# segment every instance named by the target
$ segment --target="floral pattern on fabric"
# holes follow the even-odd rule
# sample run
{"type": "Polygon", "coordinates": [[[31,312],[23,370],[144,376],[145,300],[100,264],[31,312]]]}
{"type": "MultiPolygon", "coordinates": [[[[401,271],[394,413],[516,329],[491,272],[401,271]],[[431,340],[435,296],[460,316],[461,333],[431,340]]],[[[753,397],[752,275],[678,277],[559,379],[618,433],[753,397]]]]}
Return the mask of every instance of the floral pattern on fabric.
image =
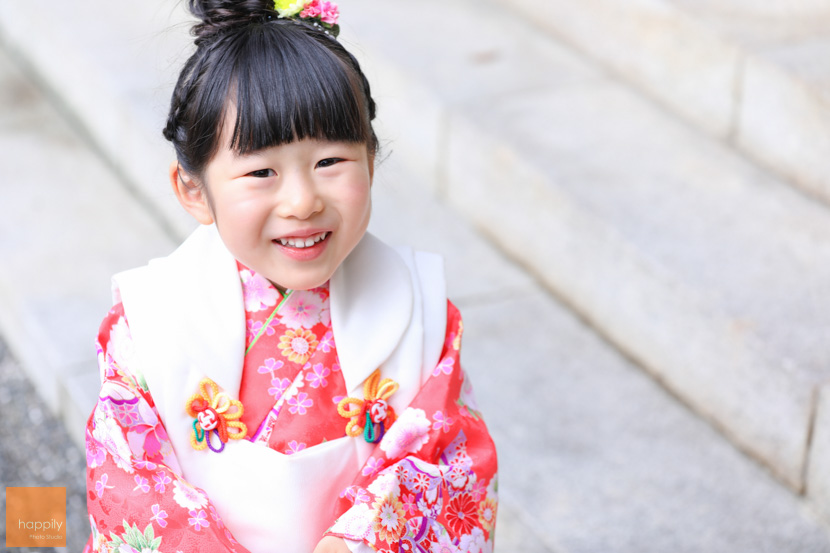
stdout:
{"type": "Polygon", "coordinates": [[[271,328],[273,332],[261,332],[259,336],[249,336],[239,395],[245,409],[242,421],[252,430],[250,440],[286,454],[293,454],[302,450],[345,436],[345,426],[341,418],[336,417],[336,399],[346,395],[345,383],[341,375],[331,327],[328,283],[320,287],[304,291],[290,291],[274,309],[247,314],[249,324],[261,328],[271,328]]]}
{"type": "Polygon", "coordinates": [[[122,305],[118,303],[103,321],[98,338],[98,356],[103,382],[97,403],[87,423],[86,435],[88,506],[92,533],[84,551],[115,553],[146,553],[207,550],[245,553],[219,519],[208,520],[207,512],[215,513],[205,493],[195,488],[181,478],[181,470],[169,439],[142,376],[130,370],[123,361],[125,352],[134,351],[122,305]],[[197,523],[189,524],[188,519],[194,519],[197,523]]]}
{"type": "MultiPolygon", "coordinates": [[[[496,454],[458,360],[462,327],[458,310],[449,302],[447,331],[441,360],[411,404],[401,412],[347,489],[331,500],[339,514],[329,534],[360,541],[380,551],[463,552],[491,551],[497,506],[496,454]]],[[[102,383],[98,401],[87,423],[88,505],[92,532],[85,551],[146,553],[188,551],[246,552],[222,521],[206,493],[186,482],[145,380],[135,367],[135,350],[123,307],[119,302],[103,321],[96,344],[102,383]]],[[[249,440],[289,456],[345,435],[345,421],[337,412],[337,403],[347,395],[331,327],[328,284],[312,290],[291,292],[282,297],[274,286],[239,264],[247,321],[247,342],[239,398],[245,407],[241,420],[249,427],[249,440]]]]}
{"type": "Polygon", "coordinates": [[[330,535],[361,541],[382,552],[488,553],[492,551],[498,498],[495,449],[483,422],[475,409],[470,385],[459,365],[460,339],[463,329],[457,308],[449,304],[446,340],[439,364],[410,405],[390,428],[352,485],[341,493],[340,517],[329,530],[330,535]]]}

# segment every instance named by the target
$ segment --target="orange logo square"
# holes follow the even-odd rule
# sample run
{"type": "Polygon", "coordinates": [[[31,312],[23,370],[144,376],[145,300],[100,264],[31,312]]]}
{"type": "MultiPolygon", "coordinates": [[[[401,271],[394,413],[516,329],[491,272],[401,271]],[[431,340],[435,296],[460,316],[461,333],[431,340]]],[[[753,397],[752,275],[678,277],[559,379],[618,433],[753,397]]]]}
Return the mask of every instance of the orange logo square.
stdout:
{"type": "Polygon", "coordinates": [[[29,547],[33,546],[66,547],[66,487],[6,487],[6,547],[29,547]]]}

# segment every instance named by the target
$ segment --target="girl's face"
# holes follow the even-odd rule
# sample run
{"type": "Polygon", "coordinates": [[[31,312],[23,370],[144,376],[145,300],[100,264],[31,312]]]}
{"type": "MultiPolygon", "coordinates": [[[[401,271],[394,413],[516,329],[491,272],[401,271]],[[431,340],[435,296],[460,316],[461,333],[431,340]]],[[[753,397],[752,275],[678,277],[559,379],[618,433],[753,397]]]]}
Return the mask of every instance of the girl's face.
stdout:
{"type": "Polygon", "coordinates": [[[180,202],[201,224],[215,223],[225,245],[238,261],[265,277],[280,289],[310,289],[325,283],[362,238],[368,226],[371,208],[370,192],[373,173],[373,163],[364,144],[306,139],[239,156],[229,146],[234,114],[229,114],[230,128],[223,129],[222,147],[206,167],[202,187],[185,182],[186,177],[171,166],[171,176],[180,202]]]}

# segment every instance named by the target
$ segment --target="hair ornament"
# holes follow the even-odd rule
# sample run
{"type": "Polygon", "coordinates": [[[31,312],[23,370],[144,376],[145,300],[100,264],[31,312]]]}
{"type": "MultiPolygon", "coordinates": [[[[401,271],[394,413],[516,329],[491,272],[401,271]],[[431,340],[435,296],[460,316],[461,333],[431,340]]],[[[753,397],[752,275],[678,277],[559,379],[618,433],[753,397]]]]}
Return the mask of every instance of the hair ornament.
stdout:
{"type": "Polygon", "coordinates": [[[320,30],[336,39],[339,33],[338,19],[339,15],[339,8],[334,2],[327,0],[274,0],[274,8],[280,18],[300,21],[320,30]]]}

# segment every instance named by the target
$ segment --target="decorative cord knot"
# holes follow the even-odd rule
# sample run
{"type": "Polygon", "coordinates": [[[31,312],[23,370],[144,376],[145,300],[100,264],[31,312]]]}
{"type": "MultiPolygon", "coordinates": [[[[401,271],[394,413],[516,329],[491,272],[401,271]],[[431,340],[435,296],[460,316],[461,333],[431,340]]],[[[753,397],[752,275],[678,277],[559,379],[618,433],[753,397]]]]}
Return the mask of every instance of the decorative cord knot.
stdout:
{"type": "Polygon", "coordinates": [[[364,399],[349,397],[342,399],[338,404],[338,412],[341,416],[350,420],[345,429],[347,436],[356,437],[362,434],[365,440],[370,443],[376,443],[381,440],[387,428],[393,424],[396,418],[394,410],[387,401],[399,388],[399,384],[390,379],[380,380],[380,369],[376,369],[364,384],[364,399]]]}
{"type": "Polygon", "coordinates": [[[203,378],[199,385],[199,393],[193,395],[187,400],[185,407],[187,414],[194,418],[192,425],[194,431],[190,438],[191,446],[198,451],[208,448],[217,453],[223,451],[226,443],[232,439],[243,439],[247,433],[246,425],[238,420],[242,416],[244,409],[240,401],[231,399],[226,392],[220,392],[217,384],[208,378],[203,378]],[[218,440],[220,445],[214,446],[210,439],[211,431],[218,440]]]}

